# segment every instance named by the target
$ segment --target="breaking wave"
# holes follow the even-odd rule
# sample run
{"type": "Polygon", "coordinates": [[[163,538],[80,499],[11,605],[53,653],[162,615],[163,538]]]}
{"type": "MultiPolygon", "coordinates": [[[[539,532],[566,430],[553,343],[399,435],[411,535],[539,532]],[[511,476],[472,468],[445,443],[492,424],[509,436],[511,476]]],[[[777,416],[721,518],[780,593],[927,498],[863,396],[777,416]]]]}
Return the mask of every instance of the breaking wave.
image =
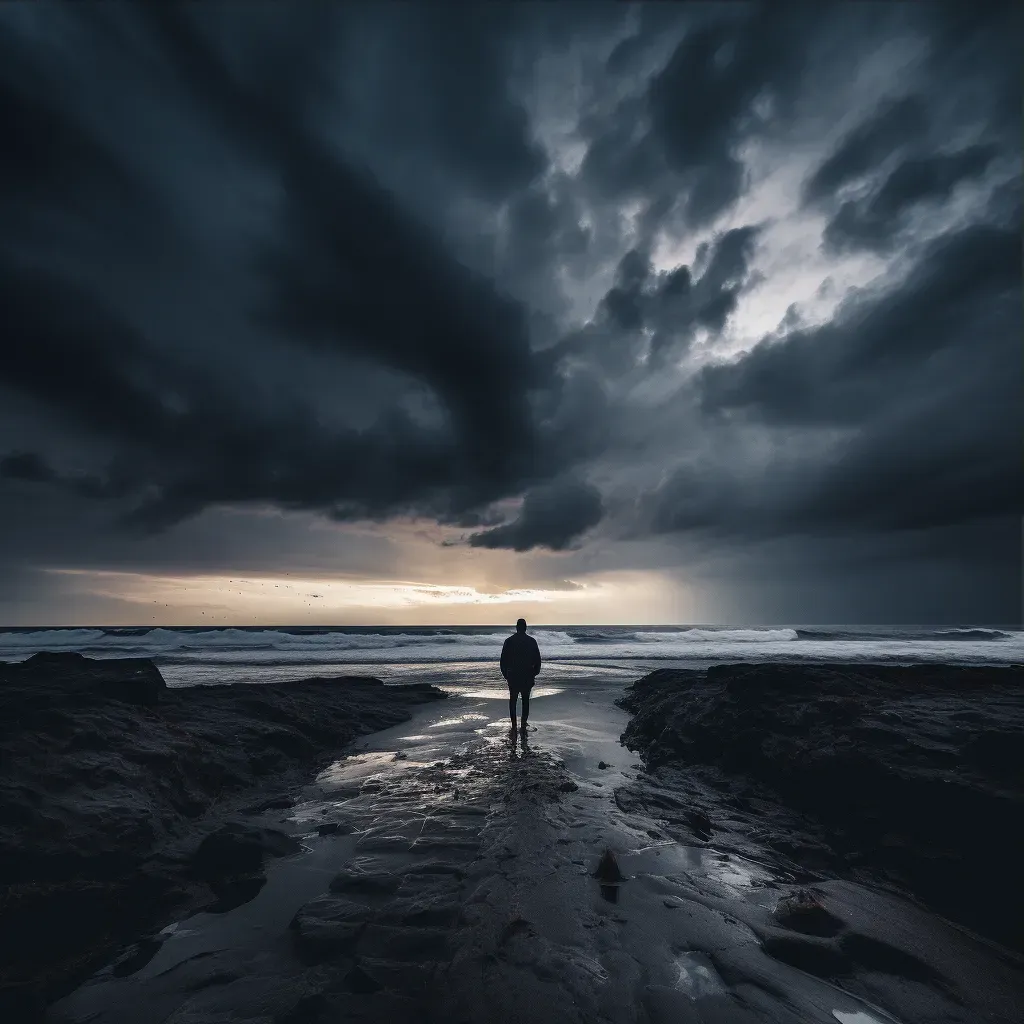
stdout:
{"type": "MultiPolygon", "coordinates": [[[[491,627],[437,628],[338,627],[117,628],[14,629],[0,632],[0,660],[19,661],[39,651],[72,651],[99,658],[150,657],[160,666],[172,666],[175,679],[218,678],[224,681],[241,680],[244,666],[246,679],[259,678],[268,668],[294,676],[308,666],[312,675],[337,665],[339,675],[353,665],[495,664],[508,631],[491,627]]],[[[981,627],[914,629],[839,627],[830,628],[600,627],[534,628],[545,662],[587,665],[699,664],[727,661],[836,661],[853,663],[918,662],[1005,664],[1024,662],[1024,633],[981,627]]]]}

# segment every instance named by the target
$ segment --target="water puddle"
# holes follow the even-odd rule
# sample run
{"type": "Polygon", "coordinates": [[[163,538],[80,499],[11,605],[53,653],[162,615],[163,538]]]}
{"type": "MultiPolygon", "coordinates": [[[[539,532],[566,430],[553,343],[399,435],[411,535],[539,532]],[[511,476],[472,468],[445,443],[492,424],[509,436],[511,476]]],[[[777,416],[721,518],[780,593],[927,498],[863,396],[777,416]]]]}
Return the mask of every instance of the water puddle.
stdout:
{"type": "Polygon", "coordinates": [[[490,721],[490,716],[484,714],[473,712],[467,712],[460,715],[439,720],[430,724],[428,727],[432,729],[437,729],[455,726],[465,726],[471,723],[483,721],[484,722],[490,721]]]}
{"type": "Polygon", "coordinates": [[[837,1009],[833,1009],[832,1014],[841,1024],[890,1024],[892,1018],[883,1019],[872,1015],[862,1010],[848,1011],[842,1011],[837,1009]]]}
{"type": "Polygon", "coordinates": [[[381,774],[389,774],[402,767],[404,762],[395,760],[395,751],[371,751],[351,755],[334,762],[320,773],[315,781],[321,785],[334,788],[344,788],[345,784],[359,784],[381,774]]]}
{"type": "Polygon", "coordinates": [[[289,922],[301,905],[325,892],[339,864],[351,859],[355,842],[348,836],[322,840],[316,847],[300,854],[267,863],[267,882],[252,900],[220,914],[204,911],[164,927],[150,942],[152,948],[138,949],[135,962],[128,958],[103,970],[51,1008],[54,1019],[61,1022],[100,1019],[111,1024],[128,1024],[140,1020],[163,1020],[182,1000],[181,991],[202,985],[218,971],[235,971],[245,958],[265,948],[274,937],[287,934],[289,922]]]}
{"type": "Polygon", "coordinates": [[[692,847],[670,841],[656,844],[623,854],[621,858],[623,869],[635,874],[665,875],[670,874],[696,875],[717,881],[746,898],[751,890],[757,889],[774,880],[772,874],[762,866],[735,855],[704,847],[692,847]]]}

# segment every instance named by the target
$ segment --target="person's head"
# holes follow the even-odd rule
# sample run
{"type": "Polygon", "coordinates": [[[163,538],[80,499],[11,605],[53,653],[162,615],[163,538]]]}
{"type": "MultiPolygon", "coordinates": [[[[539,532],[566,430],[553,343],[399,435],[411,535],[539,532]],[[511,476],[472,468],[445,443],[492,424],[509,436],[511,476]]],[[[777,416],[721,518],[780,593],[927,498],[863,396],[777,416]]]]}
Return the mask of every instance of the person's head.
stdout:
{"type": "Polygon", "coordinates": [[[527,624],[524,618],[518,618],[516,625],[516,630],[521,633],[526,632],[527,624]]]}

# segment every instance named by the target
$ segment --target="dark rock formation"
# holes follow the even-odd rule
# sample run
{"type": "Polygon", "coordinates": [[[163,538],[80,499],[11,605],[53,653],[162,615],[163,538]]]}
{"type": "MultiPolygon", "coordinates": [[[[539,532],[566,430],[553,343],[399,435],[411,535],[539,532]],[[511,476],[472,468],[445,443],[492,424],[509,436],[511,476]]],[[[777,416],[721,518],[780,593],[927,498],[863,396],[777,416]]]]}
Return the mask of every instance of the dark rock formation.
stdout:
{"type": "Polygon", "coordinates": [[[219,879],[234,875],[248,875],[261,873],[264,856],[284,856],[301,851],[301,845],[291,837],[277,830],[233,823],[228,823],[205,837],[201,842],[192,859],[192,868],[196,877],[208,880],[219,879]]]}
{"type": "Polygon", "coordinates": [[[805,934],[829,938],[834,937],[842,928],[842,922],[827,910],[813,893],[806,890],[800,890],[778,901],[773,915],[782,927],[805,934]]]}
{"type": "Polygon", "coordinates": [[[604,884],[616,884],[626,880],[622,873],[615,857],[611,850],[605,850],[594,872],[594,877],[604,884]]]}
{"type": "Polygon", "coordinates": [[[41,652],[18,664],[4,666],[0,691],[0,708],[4,713],[0,728],[12,725],[8,714],[12,713],[22,719],[44,712],[56,700],[65,708],[77,702],[88,703],[99,697],[142,706],[155,706],[168,690],[156,666],[148,658],[106,660],[90,659],[75,653],[41,652]]]}
{"type": "MultiPolygon", "coordinates": [[[[636,682],[619,704],[634,714],[623,736],[624,743],[643,754],[649,768],[709,765],[775,795],[782,805],[813,817],[827,832],[835,863],[901,886],[946,915],[1004,943],[1024,948],[1024,889],[1015,883],[993,895],[987,880],[1015,878],[1024,859],[1024,669],[918,666],[761,665],[721,665],[704,671],[659,670],[636,682]]],[[[772,834],[771,818],[764,819],[766,837],[772,834]]]]}
{"type": "Polygon", "coordinates": [[[352,950],[373,914],[371,908],[340,895],[326,894],[306,903],[297,913],[291,924],[300,952],[310,962],[315,963],[352,950]]]}
{"type": "Polygon", "coordinates": [[[63,993],[120,945],[175,906],[198,899],[196,877],[216,883],[203,891],[219,910],[253,894],[262,882],[261,861],[268,848],[285,853],[280,839],[240,824],[206,837],[191,865],[187,858],[164,856],[160,852],[213,809],[241,799],[268,776],[276,788],[248,811],[286,806],[281,789],[361,735],[403,722],[415,705],[444,696],[430,686],[388,687],[376,679],[343,677],[283,683],[169,689],[149,659],[93,660],[74,654],[39,654],[19,664],[0,665],[0,1006],[36,1006],[63,993]]]}

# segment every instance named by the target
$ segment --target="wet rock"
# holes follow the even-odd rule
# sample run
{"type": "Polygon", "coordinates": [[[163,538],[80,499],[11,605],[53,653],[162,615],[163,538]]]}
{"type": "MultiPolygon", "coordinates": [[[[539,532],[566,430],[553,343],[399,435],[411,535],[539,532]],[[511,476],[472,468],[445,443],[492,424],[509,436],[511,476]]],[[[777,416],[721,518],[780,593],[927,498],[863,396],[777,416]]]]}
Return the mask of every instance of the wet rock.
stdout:
{"type": "Polygon", "coordinates": [[[343,835],[347,834],[351,834],[353,830],[351,825],[345,822],[334,821],[322,823],[317,826],[317,832],[319,836],[335,835],[339,834],[343,835]]]}
{"type": "Polygon", "coordinates": [[[162,946],[164,940],[157,936],[142,939],[128,947],[114,962],[111,967],[111,973],[116,977],[126,977],[137,972],[150,962],[162,946]]]}
{"type": "Polygon", "coordinates": [[[504,946],[515,937],[520,935],[525,936],[533,936],[535,932],[530,922],[520,916],[517,916],[508,922],[503,928],[498,937],[497,945],[499,949],[504,946]]]}
{"type": "Polygon", "coordinates": [[[371,922],[358,938],[356,949],[359,956],[399,962],[415,962],[444,961],[448,954],[450,930],[428,927],[404,927],[387,924],[371,922]]]}
{"type": "Polygon", "coordinates": [[[357,858],[336,874],[329,885],[332,893],[369,894],[392,894],[399,888],[403,878],[384,867],[381,861],[373,858],[357,858]]]}
{"type": "Polygon", "coordinates": [[[357,840],[356,846],[359,851],[367,853],[374,852],[386,853],[391,852],[405,853],[409,850],[411,843],[409,837],[401,835],[365,834],[357,840]]]}
{"type": "Polygon", "coordinates": [[[334,1009],[333,1003],[325,993],[319,992],[304,995],[287,1011],[282,1015],[274,1019],[274,1024],[320,1024],[334,1009]]]}
{"type": "Polygon", "coordinates": [[[51,701],[67,704],[71,700],[79,703],[92,699],[108,699],[141,706],[155,706],[167,690],[166,684],[154,663],[149,659],[89,659],[80,654],[65,652],[41,652],[17,664],[3,666],[4,704],[17,702],[24,709],[43,706],[51,701]]]}
{"type": "Polygon", "coordinates": [[[930,985],[941,985],[945,980],[941,973],[908,951],[867,935],[852,931],[841,936],[838,941],[839,949],[858,965],[871,971],[897,976],[930,985]]]}
{"type": "Polygon", "coordinates": [[[357,941],[373,915],[372,908],[338,895],[325,895],[313,900],[301,907],[293,919],[290,926],[295,935],[297,943],[304,957],[315,962],[354,948],[357,941]]]}
{"type": "Polygon", "coordinates": [[[382,909],[378,919],[381,923],[403,925],[414,927],[451,927],[461,922],[463,917],[461,903],[456,893],[447,888],[416,892],[400,893],[382,909]]]}
{"type": "Polygon", "coordinates": [[[411,853],[437,854],[466,857],[477,852],[480,845],[478,840],[443,836],[433,836],[428,835],[417,837],[408,847],[411,853]]]}
{"type": "Polygon", "coordinates": [[[699,838],[706,840],[710,838],[712,834],[712,827],[710,819],[706,811],[699,809],[686,812],[685,817],[688,824],[699,838]]]}
{"type": "Polygon", "coordinates": [[[283,794],[243,808],[241,813],[249,815],[260,815],[270,810],[287,809],[293,806],[295,802],[295,797],[288,794],[283,794]]]}
{"type": "Polygon", "coordinates": [[[601,760],[598,764],[598,768],[602,770],[608,769],[613,766],[601,760]]]}
{"type": "Polygon", "coordinates": [[[826,937],[836,936],[843,929],[843,922],[824,907],[813,893],[807,890],[800,890],[783,898],[777,904],[773,915],[778,923],[784,927],[805,934],[826,937]]]}
{"type": "MultiPolygon", "coordinates": [[[[73,654],[42,654],[18,664],[0,664],[0,860],[0,877],[9,889],[0,905],[0,936],[25,936],[20,920],[59,922],[43,943],[0,940],[0,984],[37,986],[44,1001],[57,998],[178,906],[194,899],[193,868],[183,840],[196,819],[250,789],[242,814],[260,814],[292,805],[283,787],[300,783],[299,770],[330,751],[338,751],[357,736],[407,720],[412,708],[445,695],[426,686],[387,688],[380,681],[352,677],[269,684],[168,688],[152,662],[136,659],[89,659],[73,654]],[[276,793],[254,790],[260,773],[274,773],[276,793]]],[[[221,879],[244,879],[257,886],[264,854],[280,851],[256,842],[250,852],[203,849],[200,873],[222,890],[215,911],[246,897],[241,887],[226,893],[221,879]]]]}
{"type": "Polygon", "coordinates": [[[598,881],[606,885],[614,885],[625,881],[625,877],[620,870],[615,857],[611,850],[605,850],[593,874],[598,881]]]}
{"type": "Polygon", "coordinates": [[[767,934],[761,943],[764,952],[777,960],[825,979],[838,978],[851,974],[853,966],[849,957],[830,939],[780,932],[767,934]]]}
{"type": "Polygon", "coordinates": [[[417,963],[394,961],[370,957],[362,957],[359,962],[369,975],[386,989],[415,998],[425,996],[434,975],[434,966],[432,962],[417,963]]]}
{"type": "MultiPolygon", "coordinates": [[[[809,871],[856,871],[857,876],[903,887],[944,915],[1002,943],[1024,948],[1019,922],[1024,918],[1024,888],[1019,886],[999,900],[977,899],[963,878],[1015,875],[1020,843],[1019,821],[1024,820],[1024,759],[1020,755],[1020,736],[1024,734],[1024,667],[770,664],[717,665],[705,670],[659,670],[634,683],[618,703],[634,714],[622,737],[628,748],[642,752],[650,772],[699,768],[731,785],[736,809],[765,817],[772,846],[809,871]],[[800,823],[795,830],[770,821],[772,813],[800,823]],[[756,801],[741,784],[756,779],[756,801]]],[[[687,821],[701,839],[711,835],[706,822],[687,821]]],[[[665,797],[664,809],[685,814],[676,797],[665,797]]],[[[651,792],[648,807],[660,804],[651,792]]]]}
{"type": "Polygon", "coordinates": [[[384,987],[377,979],[360,964],[355,964],[343,979],[342,984],[345,989],[357,994],[369,994],[381,991],[384,987]]]}
{"type": "Polygon", "coordinates": [[[568,779],[562,782],[558,787],[560,792],[568,793],[577,791],[579,787],[576,783],[568,779]]]}
{"type": "Polygon", "coordinates": [[[229,823],[204,838],[192,858],[193,873],[199,878],[214,879],[227,876],[258,874],[262,868],[264,856],[284,856],[299,852],[303,848],[296,840],[282,832],[267,828],[260,828],[239,823],[229,823]]]}
{"type": "Polygon", "coordinates": [[[418,875],[449,875],[460,879],[464,877],[466,865],[447,861],[431,860],[433,861],[423,861],[403,867],[403,875],[407,877],[418,875]]]}

